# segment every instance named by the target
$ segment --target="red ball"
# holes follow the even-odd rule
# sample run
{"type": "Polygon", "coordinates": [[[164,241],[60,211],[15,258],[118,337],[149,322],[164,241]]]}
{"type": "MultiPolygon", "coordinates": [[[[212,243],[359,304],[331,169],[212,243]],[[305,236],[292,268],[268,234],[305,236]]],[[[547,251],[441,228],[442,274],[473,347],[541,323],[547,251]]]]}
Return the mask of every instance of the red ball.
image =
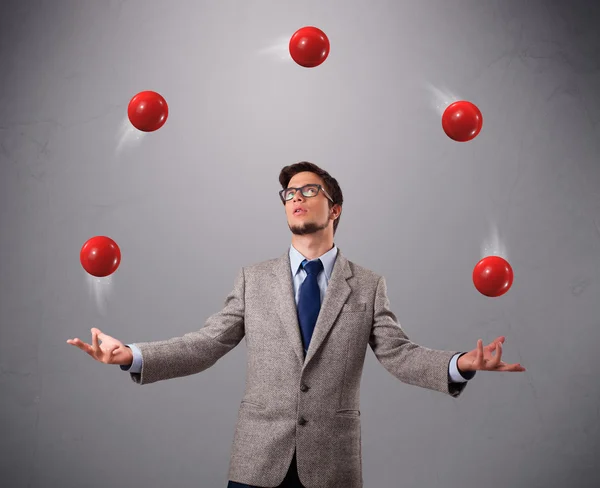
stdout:
{"type": "Polygon", "coordinates": [[[121,253],[119,248],[115,241],[108,237],[102,236],[95,236],[86,241],[82,247],[80,253],[80,261],[86,272],[95,277],[105,277],[115,272],[119,266],[121,259],[121,253]]]}
{"type": "Polygon", "coordinates": [[[466,142],[475,138],[481,130],[483,122],[483,118],[481,113],[477,106],[467,101],[457,101],[448,106],[444,112],[442,118],[442,127],[447,136],[456,141],[461,142],[466,142]]]}
{"type": "Polygon", "coordinates": [[[325,33],[316,27],[308,26],[296,31],[292,36],[289,43],[289,48],[290,54],[294,61],[301,66],[311,68],[318,66],[324,62],[329,55],[330,47],[329,41],[325,33]]]}
{"type": "Polygon", "coordinates": [[[473,281],[476,288],[481,294],[490,297],[498,297],[506,293],[512,285],[513,281],[513,270],[509,263],[504,259],[498,256],[487,256],[479,261],[474,268],[473,273],[473,281]]]}
{"type": "Polygon", "coordinates": [[[134,127],[141,131],[148,132],[152,132],[161,128],[167,120],[168,114],[168,106],[166,100],[159,94],[153,91],[142,91],[134,96],[129,103],[128,110],[128,116],[130,121],[134,127]]]}

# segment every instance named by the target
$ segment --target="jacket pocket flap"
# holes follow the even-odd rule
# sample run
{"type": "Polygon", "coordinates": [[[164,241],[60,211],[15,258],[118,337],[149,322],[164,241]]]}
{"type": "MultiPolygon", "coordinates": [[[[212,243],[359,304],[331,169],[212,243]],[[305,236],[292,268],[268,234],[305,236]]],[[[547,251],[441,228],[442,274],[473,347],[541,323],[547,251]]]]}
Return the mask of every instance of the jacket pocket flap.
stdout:
{"type": "Polygon", "coordinates": [[[347,303],[342,306],[342,312],[364,311],[366,310],[366,303],[362,302],[358,302],[360,303],[347,303]]]}

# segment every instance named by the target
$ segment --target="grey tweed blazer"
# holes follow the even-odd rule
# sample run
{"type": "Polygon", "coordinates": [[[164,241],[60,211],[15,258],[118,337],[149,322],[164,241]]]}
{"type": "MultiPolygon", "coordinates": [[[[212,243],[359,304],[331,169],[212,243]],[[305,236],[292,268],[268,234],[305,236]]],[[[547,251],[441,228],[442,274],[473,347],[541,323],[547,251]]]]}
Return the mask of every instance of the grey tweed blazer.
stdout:
{"type": "Polygon", "coordinates": [[[141,385],[202,372],[213,365],[245,337],[247,348],[247,371],[245,392],[239,406],[228,475],[230,480],[263,487],[276,487],[283,481],[296,448],[298,476],[306,488],[363,488],[360,409],[360,383],[367,346],[371,347],[378,361],[393,375],[405,383],[459,397],[467,383],[450,383],[448,372],[449,361],[456,352],[429,349],[411,342],[403,331],[390,307],[385,278],[344,258],[338,247],[338,253],[306,357],[304,357],[291,276],[289,252],[278,258],[241,268],[222,310],[209,317],[200,330],[164,341],[136,343],[142,353],[143,363],[141,373],[131,373],[133,380],[141,385]]]}

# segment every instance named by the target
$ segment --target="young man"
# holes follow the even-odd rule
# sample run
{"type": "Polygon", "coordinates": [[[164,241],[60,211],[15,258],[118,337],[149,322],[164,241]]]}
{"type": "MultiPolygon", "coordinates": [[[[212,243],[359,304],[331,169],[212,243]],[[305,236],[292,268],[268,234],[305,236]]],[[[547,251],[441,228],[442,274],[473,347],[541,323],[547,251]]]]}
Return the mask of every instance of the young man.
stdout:
{"type": "Polygon", "coordinates": [[[342,210],[343,198],[338,182],[325,171],[308,161],[282,168],[279,180],[283,189],[280,193],[292,237],[291,247],[280,257],[241,269],[221,311],[209,317],[202,329],[170,340],[126,345],[96,329],[92,329],[92,346],[75,339],[66,341],[85,351],[100,362],[119,365],[140,385],[201,372],[210,367],[246,337],[249,368],[245,393],[240,405],[231,455],[228,488],[248,487],[359,488],[363,486],[361,457],[360,384],[366,350],[370,346],[380,363],[402,382],[458,397],[477,370],[502,371],[525,371],[522,365],[501,362],[503,336],[485,347],[478,341],[477,348],[467,353],[433,350],[410,342],[391,310],[383,277],[348,260],[333,243],[342,210]]]}

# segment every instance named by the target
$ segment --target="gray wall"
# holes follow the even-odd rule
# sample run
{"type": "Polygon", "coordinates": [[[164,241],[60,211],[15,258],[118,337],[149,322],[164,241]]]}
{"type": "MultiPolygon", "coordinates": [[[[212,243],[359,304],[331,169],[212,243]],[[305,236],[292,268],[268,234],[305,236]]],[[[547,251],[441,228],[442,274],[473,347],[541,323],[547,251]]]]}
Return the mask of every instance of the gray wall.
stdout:
{"type": "Polygon", "coordinates": [[[0,103],[0,485],[10,487],[212,487],[225,486],[236,412],[244,389],[246,350],[244,342],[203,374],[138,388],[117,366],[104,366],[64,341],[72,336],[90,340],[93,325],[125,342],[165,339],[202,327],[206,318],[221,308],[238,268],[286,253],[291,237],[277,193],[280,167],[301,160],[314,161],[339,179],[346,201],[335,242],[350,259],[387,277],[391,305],[412,341],[432,348],[467,350],[505,334],[505,361],[523,363],[526,373],[479,372],[459,400],[400,383],[368,351],[362,386],[364,478],[366,487],[591,487],[600,484],[598,346],[600,339],[600,53],[598,2],[482,1],[181,1],[4,1],[1,6],[0,103]],[[138,138],[129,128],[125,110],[131,96],[146,89],[159,91],[169,102],[170,118],[161,130],[138,138]],[[515,284],[505,296],[493,299],[478,294],[470,278],[474,264],[487,253],[502,253],[515,269],[515,284]],[[81,244],[94,235],[111,235],[124,252],[121,266],[110,279],[91,279],[78,263],[81,244]],[[444,136],[440,123],[442,108],[458,98],[477,103],[485,118],[482,133],[470,143],[457,143],[444,136]],[[288,58],[287,41],[303,25],[320,26],[332,41],[328,60],[316,69],[302,69],[288,58]]]}

